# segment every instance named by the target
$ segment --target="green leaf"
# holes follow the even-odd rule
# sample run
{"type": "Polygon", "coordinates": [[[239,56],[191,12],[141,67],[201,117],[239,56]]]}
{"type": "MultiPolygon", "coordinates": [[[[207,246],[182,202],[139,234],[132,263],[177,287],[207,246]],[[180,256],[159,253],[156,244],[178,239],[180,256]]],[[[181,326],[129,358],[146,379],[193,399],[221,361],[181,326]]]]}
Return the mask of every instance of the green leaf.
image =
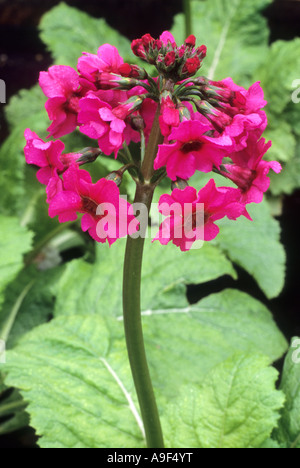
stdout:
{"type": "Polygon", "coordinates": [[[61,448],[144,447],[144,439],[127,362],[126,349],[116,352],[111,351],[109,335],[103,318],[96,315],[76,315],[68,317],[60,317],[47,324],[36,328],[22,339],[14,350],[7,352],[6,370],[8,374],[5,384],[20,388],[25,401],[29,402],[27,409],[31,418],[31,424],[37,431],[37,435],[43,436],[38,440],[42,448],[61,448]]]}
{"type": "Polygon", "coordinates": [[[167,446],[174,448],[190,447],[195,448],[258,448],[269,437],[279,418],[279,409],[283,406],[284,396],[282,392],[275,390],[275,381],[277,377],[277,371],[273,368],[267,367],[268,363],[266,357],[251,355],[241,355],[237,354],[215,367],[207,376],[201,386],[191,386],[184,388],[177,402],[170,405],[163,419],[167,446]]]}
{"type": "MultiPolygon", "coordinates": [[[[171,246],[165,249],[158,244],[146,243],[142,285],[142,313],[150,364],[156,388],[163,400],[174,397],[181,382],[199,382],[211,367],[223,360],[237,350],[259,352],[266,354],[272,360],[278,359],[286,351],[287,343],[273,321],[270,312],[260,303],[246,294],[236,291],[226,291],[206,298],[194,305],[189,305],[185,293],[185,284],[190,282],[199,283],[232,272],[230,264],[215,246],[207,245],[198,251],[192,251],[186,255],[171,246]]],[[[104,315],[108,320],[108,326],[114,338],[124,340],[122,324],[122,279],[123,245],[119,243],[109,248],[102,245],[98,247],[98,258],[95,266],[80,260],[73,261],[68,265],[60,282],[55,311],[55,316],[63,316],[88,312],[92,315],[104,315]]]]}
{"type": "Polygon", "coordinates": [[[294,157],[285,164],[283,166],[283,170],[279,175],[275,174],[270,174],[271,182],[271,191],[273,195],[288,194],[286,195],[292,194],[294,190],[300,188],[300,145],[298,142],[296,153],[294,157]]]}
{"type": "Polygon", "coordinates": [[[225,251],[230,259],[242,267],[253,276],[268,298],[272,298],[278,296],[284,286],[285,276],[285,252],[280,240],[280,224],[271,216],[270,209],[266,201],[257,205],[251,205],[248,210],[253,220],[252,222],[244,218],[240,218],[235,222],[228,220],[222,220],[218,223],[220,227],[220,233],[216,239],[216,243],[225,251]]]}
{"type": "Polygon", "coordinates": [[[19,222],[17,218],[9,217],[0,214],[1,235],[0,242],[0,249],[1,253],[0,262],[0,305],[3,301],[3,292],[5,288],[16,276],[23,266],[23,255],[31,249],[32,233],[20,226],[19,222]]]}
{"type": "Polygon", "coordinates": [[[300,448],[300,420],[299,416],[300,412],[300,338],[294,337],[291,341],[291,345],[288,353],[285,359],[282,377],[281,379],[280,388],[284,393],[286,397],[285,405],[282,411],[278,429],[275,433],[275,435],[280,444],[284,444],[290,448],[300,448]]]}
{"type": "Polygon", "coordinates": [[[29,421],[28,414],[24,411],[26,404],[22,398],[19,392],[15,389],[7,389],[4,385],[2,381],[3,377],[0,373],[0,436],[14,431],[19,429],[28,425],[29,421]]]}
{"type": "MultiPolygon", "coordinates": [[[[0,162],[2,169],[0,173],[0,184],[2,188],[0,198],[0,208],[3,213],[16,215],[16,212],[21,218],[31,201],[36,196],[30,183],[27,184],[27,173],[33,171],[34,169],[26,165],[24,153],[23,149],[25,145],[24,131],[27,127],[34,131],[42,138],[46,136],[46,129],[49,124],[48,116],[44,108],[45,99],[37,85],[29,90],[23,90],[17,95],[12,98],[6,109],[6,114],[11,128],[11,132],[0,148],[0,162]]],[[[37,191],[38,184],[35,185],[37,191]]]]}
{"type": "MultiPolygon", "coordinates": [[[[5,114],[11,129],[17,126],[19,126],[20,122],[35,119],[37,126],[41,127],[41,123],[40,121],[42,112],[45,115],[44,122],[48,122],[48,118],[44,106],[46,99],[41,89],[38,84],[29,89],[23,89],[18,93],[11,98],[8,105],[5,109],[5,114]]],[[[38,131],[33,129],[31,130],[38,131]]]]}
{"type": "MultiPolygon", "coordinates": [[[[142,306],[143,310],[155,307],[172,307],[174,303],[174,293],[176,297],[176,305],[187,306],[188,302],[185,296],[186,284],[192,283],[199,284],[227,274],[236,277],[235,272],[230,263],[218,248],[206,244],[202,249],[191,251],[185,254],[171,244],[166,247],[161,246],[158,242],[151,244],[150,239],[146,239],[144,255],[142,281],[142,306]]],[[[92,313],[97,313],[101,310],[108,310],[115,316],[120,316],[122,309],[122,299],[121,295],[122,281],[122,268],[126,242],[121,240],[110,248],[106,245],[97,245],[97,262],[93,265],[87,263],[83,260],[76,260],[68,264],[66,271],[62,278],[56,306],[57,313],[72,314],[79,310],[88,310],[92,313]]]]}
{"type": "Polygon", "coordinates": [[[284,337],[275,324],[269,311],[263,304],[244,293],[234,290],[226,290],[220,293],[211,295],[196,304],[181,308],[174,304],[173,308],[148,310],[142,312],[146,343],[149,350],[149,360],[156,388],[162,398],[174,398],[181,384],[200,383],[207,373],[217,364],[226,359],[236,351],[248,353],[260,353],[269,357],[270,362],[276,360],[281,357],[287,348],[287,343],[284,337]]]}
{"type": "Polygon", "coordinates": [[[292,94],[295,89],[294,83],[298,77],[300,66],[300,37],[291,41],[277,41],[272,44],[264,63],[258,69],[254,75],[255,78],[259,77],[262,86],[264,90],[266,99],[268,103],[269,112],[279,116],[283,112],[287,105],[292,102],[292,94]]]}
{"type": "Polygon", "coordinates": [[[25,333],[37,326],[48,321],[52,317],[55,301],[55,295],[56,285],[64,269],[63,267],[54,268],[44,271],[39,271],[32,266],[23,270],[13,282],[6,288],[5,295],[5,300],[0,311],[0,337],[5,338],[7,349],[12,348],[25,333]]]}
{"type": "MultiPolygon", "coordinates": [[[[230,75],[236,81],[245,86],[251,82],[252,75],[258,64],[263,63],[268,50],[268,42],[269,32],[266,19],[262,16],[262,12],[272,0],[255,0],[250,2],[246,0],[209,0],[204,1],[191,1],[192,31],[197,38],[197,44],[204,44],[209,48],[201,73],[212,79],[223,79],[230,75]]],[[[175,17],[175,22],[172,31],[177,42],[182,44],[184,40],[184,15],[180,14],[175,17]]]]}
{"type": "Polygon", "coordinates": [[[78,59],[83,52],[96,53],[101,44],[108,43],[118,48],[120,55],[126,60],[130,58],[132,54],[131,52],[130,41],[109,26],[104,19],[96,19],[83,12],[64,3],[60,3],[45,14],[40,22],[41,38],[45,43],[51,52],[56,63],[76,67],[78,59]]]}
{"type": "MultiPolygon", "coordinates": [[[[272,144],[271,148],[267,152],[265,159],[272,160],[278,160],[282,162],[286,162],[293,159],[295,157],[296,143],[296,139],[292,131],[292,128],[290,124],[284,121],[277,121],[275,125],[271,125],[274,119],[271,119],[270,123],[263,135],[266,140],[271,140],[272,144]]],[[[276,178],[281,179],[281,174],[276,174],[276,178]]],[[[274,173],[271,170],[270,173],[274,173]]],[[[272,191],[272,184],[271,189],[272,191]]]]}

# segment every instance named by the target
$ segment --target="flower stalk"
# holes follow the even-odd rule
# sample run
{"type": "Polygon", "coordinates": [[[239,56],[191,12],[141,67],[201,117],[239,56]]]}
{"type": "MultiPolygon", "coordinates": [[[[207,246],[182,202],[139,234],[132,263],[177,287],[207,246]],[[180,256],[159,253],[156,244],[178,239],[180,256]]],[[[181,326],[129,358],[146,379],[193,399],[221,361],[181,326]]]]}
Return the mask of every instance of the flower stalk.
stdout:
{"type": "MultiPolygon", "coordinates": [[[[141,282],[142,264],[145,236],[146,232],[141,232],[139,236],[135,238],[128,236],[127,241],[124,263],[123,286],[123,309],[124,325],[127,349],[133,378],[140,406],[142,418],[144,425],[147,447],[150,448],[164,448],[163,438],[159,415],[146,356],[142,327],[141,312],[141,282]]],[[[158,110],[152,129],[148,144],[146,150],[142,169],[146,180],[150,180],[153,174],[153,162],[157,152],[159,142],[161,138],[158,119],[159,115],[158,110]]],[[[136,190],[135,203],[143,203],[149,212],[153,196],[155,185],[147,182],[142,183],[138,181],[136,190]]]]}
{"type": "Polygon", "coordinates": [[[190,0],[183,0],[183,8],[185,19],[185,36],[187,37],[191,35],[192,33],[192,26],[191,13],[191,9],[190,0]]]}

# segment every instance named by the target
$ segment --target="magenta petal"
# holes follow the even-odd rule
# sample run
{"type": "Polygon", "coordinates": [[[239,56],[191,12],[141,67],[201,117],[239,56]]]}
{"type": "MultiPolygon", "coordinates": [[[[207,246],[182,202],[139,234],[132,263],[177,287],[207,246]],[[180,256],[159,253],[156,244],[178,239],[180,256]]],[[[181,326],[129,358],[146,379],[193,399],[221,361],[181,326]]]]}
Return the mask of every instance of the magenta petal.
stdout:
{"type": "MultiPolygon", "coordinates": [[[[74,218],[74,212],[80,211],[81,207],[81,200],[79,195],[74,192],[64,191],[60,191],[51,201],[49,207],[49,216],[54,217],[57,215],[61,215],[66,214],[66,218],[74,218]]],[[[67,221],[72,219],[66,219],[67,221]]]]}

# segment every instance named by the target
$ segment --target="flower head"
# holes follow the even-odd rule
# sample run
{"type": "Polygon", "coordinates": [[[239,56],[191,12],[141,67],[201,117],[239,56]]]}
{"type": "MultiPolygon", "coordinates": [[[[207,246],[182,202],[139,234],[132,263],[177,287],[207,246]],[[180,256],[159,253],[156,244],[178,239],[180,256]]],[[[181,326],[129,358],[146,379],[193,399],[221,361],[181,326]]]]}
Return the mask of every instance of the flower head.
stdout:
{"type": "Polygon", "coordinates": [[[132,50],[134,54],[151,64],[155,65],[159,72],[168,78],[172,78],[175,81],[193,76],[197,72],[201,66],[202,62],[206,55],[206,47],[202,46],[195,49],[196,38],[193,36],[189,36],[183,45],[178,47],[172,34],[166,31],[156,40],[149,34],[142,36],[142,38],[132,41],[132,50]]]}

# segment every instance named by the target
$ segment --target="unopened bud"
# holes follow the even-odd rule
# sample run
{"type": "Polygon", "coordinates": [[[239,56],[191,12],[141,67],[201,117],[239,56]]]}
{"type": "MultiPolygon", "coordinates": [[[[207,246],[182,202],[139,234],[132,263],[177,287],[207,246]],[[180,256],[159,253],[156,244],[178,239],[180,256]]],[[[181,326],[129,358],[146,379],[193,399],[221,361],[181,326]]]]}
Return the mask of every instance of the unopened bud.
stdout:
{"type": "Polygon", "coordinates": [[[197,55],[195,57],[187,59],[182,70],[182,73],[190,76],[194,75],[197,72],[201,65],[201,62],[197,55]]]}
{"type": "Polygon", "coordinates": [[[131,118],[130,122],[131,126],[134,130],[139,131],[139,132],[145,129],[145,122],[141,115],[139,114],[135,114],[137,115],[132,115],[131,118]]]}
{"type": "Polygon", "coordinates": [[[123,174],[121,171],[114,171],[110,173],[106,176],[107,181],[108,180],[111,180],[116,183],[116,184],[119,188],[120,184],[121,186],[123,174]]]}
{"type": "Polygon", "coordinates": [[[174,51],[169,51],[164,58],[164,62],[167,67],[173,66],[176,60],[176,56],[174,51]]]}
{"type": "Polygon", "coordinates": [[[131,78],[112,73],[111,73],[104,72],[99,75],[99,79],[98,80],[102,89],[120,88],[121,89],[125,90],[130,89],[135,86],[137,84],[136,80],[131,78]]]}
{"type": "Polygon", "coordinates": [[[112,112],[115,116],[116,117],[123,120],[127,117],[133,112],[139,109],[141,106],[146,96],[144,95],[137,95],[130,98],[125,102],[113,109],[112,112]]]}
{"type": "Polygon", "coordinates": [[[194,47],[196,43],[196,39],[194,35],[190,35],[190,37],[189,35],[185,41],[185,45],[189,47],[194,47]]]}
{"type": "Polygon", "coordinates": [[[186,106],[182,103],[178,106],[180,121],[191,120],[191,116],[190,112],[186,106]]]}
{"type": "Polygon", "coordinates": [[[79,165],[86,164],[84,163],[94,162],[98,157],[98,156],[102,154],[102,151],[98,148],[88,147],[86,148],[85,148],[77,154],[77,156],[81,155],[80,156],[76,161],[79,165]]]}
{"type": "Polygon", "coordinates": [[[132,65],[127,63],[123,63],[118,69],[119,73],[124,77],[133,78],[137,79],[142,80],[146,79],[148,75],[145,69],[140,67],[136,65],[132,65]]]}
{"type": "Polygon", "coordinates": [[[171,187],[171,189],[172,191],[177,188],[178,189],[183,190],[189,185],[187,181],[183,179],[179,178],[177,178],[177,180],[172,182],[171,187]]]}

